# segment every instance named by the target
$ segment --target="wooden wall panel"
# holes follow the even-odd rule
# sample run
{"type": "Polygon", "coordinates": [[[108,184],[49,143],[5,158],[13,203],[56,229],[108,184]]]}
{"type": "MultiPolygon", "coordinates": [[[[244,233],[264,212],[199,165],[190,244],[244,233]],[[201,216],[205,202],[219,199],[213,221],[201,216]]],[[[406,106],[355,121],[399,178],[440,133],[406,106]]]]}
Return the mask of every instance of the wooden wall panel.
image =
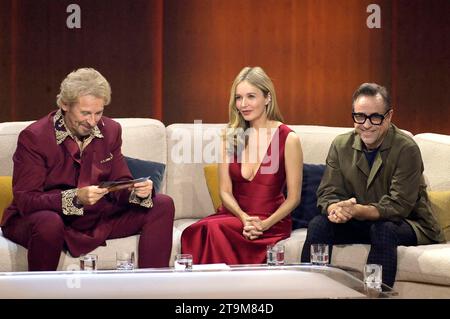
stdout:
{"type": "Polygon", "coordinates": [[[12,114],[11,103],[11,91],[14,89],[11,85],[11,79],[15,75],[11,73],[11,53],[13,45],[11,42],[11,35],[13,31],[11,27],[14,23],[11,18],[11,14],[14,9],[11,1],[4,1],[0,0],[0,122],[9,120],[13,118],[12,114]]]}
{"type": "Polygon", "coordinates": [[[280,106],[287,123],[352,126],[350,118],[352,93],[359,84],[366,81],[376,81],[390,87],[390,2],[381,1],[383,27],[379,29],[368,29],[366,25],[366,8],[370,1],[351,0],[347,1],[323,1],[252,0],[210,1],[196,0],[183,2],[170,0],[165,2],[164,28],[165,32],[164,87],[165,122],[169,123],[178,122],[191,122],[195,119],[201,119],[206,122],[226,122],[228,117],[227,107],[229,91],[232,81],[242,67],[259,65],[263,67],[275,83],[280,106]]]}
{"type": "Polygon", "coordinates": [[[34,1],[0,0],[0,121],[37,119],[54,107],[61,80],[69,71],[82,66],[92,66],[99,69],[110,81],[113,89],[113,100],[106,113],[114,117],[152,117],[161,119],[166,125],[177,122],[191,122],[198,119],[208,122],[227,122],[229,89],[234,78],[242,67],[261,65],[275,82],[281,108],[287,123],[350,126],[350,101],[353,90],[362,82],[371,81],[385,85],[392,91],[395,109],[394,120],[399,126],[414,132],[432,132],[450,134],[449,78],[450,74],[449,22],[450,2],[446,0],[243,0],[95,0],[46,0],[34,1]],[[72,31],[66,27],[66,6],[71,3],[80,4],[82,11],[82,29],[72,31]],[[381,8],[382,29],[370,29],[366,27],[367,5],[377,3],[381,8]]]}
{"type": "Polygon", "coordinates": [[[131,1],[113,0],[57,0],[26,1],[0,0],[1,23],[0,39],[1,60],[0,86],[2,89],[0,121],[23,120],[37,119],[56,107],[55,101],[61,80],[71,71],[80,67],[93,67],[100,71],[109,81],[112,87],[112,103],[107,109],[106,114],[113,117],[154,117],[162,119],[162,36],[163,0],[135,0],[131,1]],[[70,13],[65,12],[70,3],[77,3],[81,8],[81,29],[69,29],[66,25],[66,20],[70,13]]]}
{"type": "Polygon", "coordinates": [[[401,127],[406,127],[414,133],[425,132],[433,132],[445,134],[450,134],[450,23],[450,0],[417,0],[413,1],[403,0],[397,2],[396,27],[398,31],[396,60],[397,64],[393,70],[393,76],[397,81],[396,109],[395,119],[401,127]]]}

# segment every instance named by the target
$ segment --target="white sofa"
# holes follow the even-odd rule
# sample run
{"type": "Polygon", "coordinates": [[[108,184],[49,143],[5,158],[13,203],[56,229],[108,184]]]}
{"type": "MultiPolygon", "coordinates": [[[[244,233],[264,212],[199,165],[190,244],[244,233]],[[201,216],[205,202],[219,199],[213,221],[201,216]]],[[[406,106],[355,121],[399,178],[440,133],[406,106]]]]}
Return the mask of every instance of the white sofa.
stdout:
{"type": "MultiPolygon", "coordinates": [[[[133,118],[134,119],[116,119],[123,126],[123,152],[126,156],[166,163],[166,170],[161,192],[169,195],[174,199],[176,210],[171,265],[175,254],[180,251],[180,237],[184,228],[199,219],[214,213],[213,206],[204,177],[203,166],[216,160],[214,156],[217,149],[214,137],[225,124],[174,124],[166,127],[158,120],[133,118]]],[[[399,247],[397,280],[394,287],[402,297],[437,298],[450,298],[450,242],[442,244],[412,247],[399,247]]],[[[421,149],[425,166],[425,173],[431,190],[450,190],[450,136],[427,133],[413,136],[421,149]]],[[[288,125],[300,135],[304,156],[304,162],[315,164],[324,163],[331,143],[336,135],[351,130],[350,128],[302,125],[288,125]]],[[[12,156],[16,147],[18,133],[31,122],[0,122],[0,176],[12,176],[12,156]]],[[[4,238],[0,233],[0,271],[27,271],[27,254],[26,249],[4,238]]],[[[348,245],[334,247],[332,259],[332,264],[349,267],[361,270],[367,257],[369,249],[368,245],[348,245]]],[[[99,247],[93,252],[99,255],[99,268],[108,269],[115,268],[115,252],[122,247],[132,248],[137,251],[138,235],[120,239],[108,240],[106,247],[99,247]]],[[[291,237],[285,241],[286,250],[285,257],[288,263],[298,262],[306,234],[307,228],[293,230],[291,237]]],[[[62,252],[58,270],[74,269],[78,268],[78,260],[62,252]]]]}

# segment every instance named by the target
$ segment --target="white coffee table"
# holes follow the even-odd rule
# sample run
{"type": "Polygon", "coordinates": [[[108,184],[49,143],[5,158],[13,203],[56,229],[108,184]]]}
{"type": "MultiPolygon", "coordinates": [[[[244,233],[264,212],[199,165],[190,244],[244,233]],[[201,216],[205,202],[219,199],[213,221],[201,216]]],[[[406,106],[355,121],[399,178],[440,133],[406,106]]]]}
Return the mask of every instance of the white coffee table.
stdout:
{"type": "Polygon", "coordinates": [[[258,265],[244,265],[228,267],[203,267],[189,271],[176,271],[172,268],[158,269],[140,269],[131,271],[57,272],[6,272],[0,273],[0,298],[67,298],[71,299],[86,298],[106,298],[197,299],[212,299],[216,298],[227,299],[258,299],[262,298],[275,299],[310,298],[353,298],[386,297],[390,295],[365,289],[363,282],[342,269],[329,266],[315,266],[307,264],[272,266],[258,265]]]}

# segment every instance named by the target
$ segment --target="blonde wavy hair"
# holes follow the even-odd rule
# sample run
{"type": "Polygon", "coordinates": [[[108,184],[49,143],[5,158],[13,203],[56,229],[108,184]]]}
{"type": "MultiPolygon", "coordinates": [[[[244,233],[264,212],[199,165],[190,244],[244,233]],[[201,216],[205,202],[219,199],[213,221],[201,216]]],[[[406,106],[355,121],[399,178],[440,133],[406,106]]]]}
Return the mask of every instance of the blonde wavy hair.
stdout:
{"type": "Polygon", "coordinates": [[[278,106],[277,99],[274,86],[272,81],[261,67],[257,66],[255,67],[244,67],[238,74],[233,83],[230,91],[229,108],[229,122],[227,126],[226,134],[223,136],[227,139],[228,150],[233,151],[229,148],[235,149],[239,149],[246,143],[243,134],[250,126],[249,122],[245,120],[239,111],[236,106],[236,89],[239,84],[245,81],[258,88],[263,92],[264,97],[268,97],[269,93],[271,97],[267,106],[266,107],[267,120],[279,121],[284,122],[278,106]]]}
{"type": "Polygon", "coordinates": [[[104,100],[105,105],[109,104],[111,100],[111,89],[110,85],[100,72],[92,68],[80,68],[67,75],[60,85],[60,92],[56,97],[57,105],[61,108],[62,105],[66,105],[70,106],[78,102],[79,97],[87,95],[91,95],[104,100]]]}

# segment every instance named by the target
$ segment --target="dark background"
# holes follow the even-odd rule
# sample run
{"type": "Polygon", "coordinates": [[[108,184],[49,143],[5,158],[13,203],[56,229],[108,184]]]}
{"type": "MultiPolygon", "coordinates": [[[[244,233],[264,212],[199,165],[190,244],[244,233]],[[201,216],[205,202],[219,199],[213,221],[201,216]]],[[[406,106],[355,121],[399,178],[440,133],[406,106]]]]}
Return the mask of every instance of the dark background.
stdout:
{"type": "Polygon", "coordinates": [[[195,121],[227,123],[229,90],[233,80],[242,67],[260,65],[274,81],[282,113],[287,124],[307,124],[351,127],[351,94],[363,82],[376,82],[386,86],[393,96],[395,124],[415,134],[422,132],[450,134],[450,44],[450,0],[161,0],[0,0],[0,122],[38,119],[56,107],[55,99],[61,81],[73,69],[88,66],[96,68],[110,81],[113,92],[111,105],[107,107],[106,114],[112,117],[147,117],[159,119],[167,125],[174,123],[191,123],[195,121]],[[366,26],[367,6],[373,2],[381,6],[381,29],[370,29],[366,26]],[[67,5],[75,3],[81,7],[81,29],[70,29],[66,27],[67,5]]]}

